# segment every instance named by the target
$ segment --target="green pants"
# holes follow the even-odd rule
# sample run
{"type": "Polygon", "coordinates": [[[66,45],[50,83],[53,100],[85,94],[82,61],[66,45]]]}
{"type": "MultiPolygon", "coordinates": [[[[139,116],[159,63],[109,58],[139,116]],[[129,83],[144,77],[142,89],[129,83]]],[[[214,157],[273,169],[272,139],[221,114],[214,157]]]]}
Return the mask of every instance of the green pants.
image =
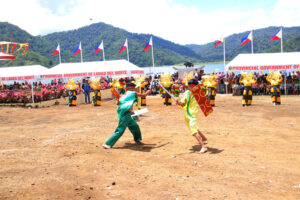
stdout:
{"type": "Polygon", "coordinates": [[[114,133],[106,142],[107,145],[112,147],[124,133],[127,127],[128,127],[132,134],[136,142],[142,140],[141,132],[139,127],[137,123],[132,119],[130,112],[126,112],[122,117],[120,117],[118,126],[115,131],[114,133]]]}

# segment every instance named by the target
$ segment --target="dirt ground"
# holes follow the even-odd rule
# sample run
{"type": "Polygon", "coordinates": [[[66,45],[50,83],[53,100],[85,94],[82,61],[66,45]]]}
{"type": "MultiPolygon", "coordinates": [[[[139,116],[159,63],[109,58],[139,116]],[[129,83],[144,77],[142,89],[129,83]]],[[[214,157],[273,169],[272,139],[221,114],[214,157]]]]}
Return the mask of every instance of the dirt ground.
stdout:
{"type": "Polygon", "coordinates": [[[92,107],[92,105],[80,105],[76,107],[61,105],[47,108],[33,109],[14,107],[0,107],[0,199],[21,200],[50,199],[84,200],[85,199],[150,200],[237,199],[247,200],[276,199],[300,199],[300,96],[282,97],[283,105],[274,107],[269,96],[254,96],[253,105],[249,107],[241,107],[241,97],[218,95],[213,113],[207,118],[200,112],[199,123],[200,130],[207,136],[209,151],[205,154],[196,153],[201,149],[195,138],[190,135],[183,118],[183,110],[174,105],[167,107],[163,105],[160,97],[148,97],[147,101],[149,113],[140,118],[139,122],[143,137],[144,146],[136,146],[128,129],[112,149],[103,149],[102,144],[113,134],[118,122],[116,118],[116,106],[114,102],[106,102],[100,107],[92,107]]]}

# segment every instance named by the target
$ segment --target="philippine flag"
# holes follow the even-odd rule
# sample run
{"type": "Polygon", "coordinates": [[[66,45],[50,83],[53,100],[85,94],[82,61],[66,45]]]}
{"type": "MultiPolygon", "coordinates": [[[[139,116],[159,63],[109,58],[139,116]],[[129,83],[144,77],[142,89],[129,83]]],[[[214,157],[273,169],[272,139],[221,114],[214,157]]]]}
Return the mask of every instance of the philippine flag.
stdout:
{"type": "Polygon", "coordinates": [[[60,48],[59,43],[56,49],[53,53],[52,56],[56,55],[60,53],[60,48]]]}
{"type": "Polygon", "coordinates": [[[219,45],[217,44],[223,43],[223,38],[221,38],[214,43],[215,47],[215,48],[219,45]]]}
{"type": "Polygon", "coordinates": [[[270,42],[281,39],[282,37],[282,29],[280,29],[277,33],[273,35],[273,37],[269,40],[270,42]]]}
{"type": "Polygon", "coordinates": [[[123,53],[121,52],[126,49],[128,45],[127,42],[127,38],[124,43],[119,52],[119,53],[123,53]]]}
{"type": "Polygon", "coordinates": [[[247,36],[241,39],[241,45],[243,45],[249,42],[250,41],[252,41],[252,30],[247,36]]]}
{"type": "Polygon", "coordinates": [[[75,49],[73,53],[74,53],[74,57],[75,56],[79,53],[81,52],[81,42],[80,42],[76,49],[75,49]]]}
{"type": "Polygon", "coordinates": [[[103,50],[103,40],[99,45],[95,47],[95,53],[98,53],[99,51],[103,50]]]}
{"type": "Polygon", "coordinates": [[[152,45],[152,36],[151,36],[148,42],[145,46],[144,49],[145,51],[149,50],[149,49],[152,45]]]}

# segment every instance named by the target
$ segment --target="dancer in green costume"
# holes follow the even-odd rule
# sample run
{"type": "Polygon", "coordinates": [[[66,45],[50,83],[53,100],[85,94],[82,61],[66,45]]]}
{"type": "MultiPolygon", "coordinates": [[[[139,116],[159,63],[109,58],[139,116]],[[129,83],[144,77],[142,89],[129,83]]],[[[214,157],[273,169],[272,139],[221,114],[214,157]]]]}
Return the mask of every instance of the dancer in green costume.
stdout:
{"type": "Polygon", "coordinates": [[[151,91],[149,90],[145,93],[143,94],[135,92],[135,84],[130,82],[126,84],[126,92],[119,100],[119,104],[117,110],[117,116],[119,120],[119,124],[114,133],[106,142],[103,146],[104,148],[109,149],[107,148],[112,148],[114,145],[123,134],[124,133],[126,128],[128,127],[132,134],[137,145],[138,144],[144,144],[141,142],[142,138],[141,132],[139,127],[135,120],[131,117],[132,113],[131,109],[137,97],[144,97],[148,95],[151,91]]]}

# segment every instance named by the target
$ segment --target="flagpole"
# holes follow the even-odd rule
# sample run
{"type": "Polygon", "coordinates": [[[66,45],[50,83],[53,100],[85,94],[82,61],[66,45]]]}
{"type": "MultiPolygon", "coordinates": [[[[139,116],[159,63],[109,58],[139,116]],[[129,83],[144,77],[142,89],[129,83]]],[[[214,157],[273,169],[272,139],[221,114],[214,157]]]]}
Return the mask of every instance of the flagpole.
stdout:
{"type": "Polygon", "coordinates": [[[251,40],[251,51],[253,55],[253,29],[251,32],[252,37],[251,40]]]}
{"type": "Polygon", "coordinates": [[[127,57],[129,63],[129,47],[127,38],[126,37],[127,46],[126,50],[127,48],[127,57]]]}
{"type": "Polygon", "coordinates": [[[81,40],[80,42],[80,46],[81,50],[80,48],[81,58],[81,64],[83,61],[82,51],[81,40]]]}
{"type": "Polygon", "coordinates": [[[281,53],[283,53],[283,37],[282,26],[281,29],[281,53]]]}
{"type": "Polygon", "coordinates": [[[152,74],[153,72],[151,81],[150,86],[150,90],[152,90],[153,82],[155,77],[154,64],[154,58],[153,43],[152,37],[151,35],[151,40],[150,38],[152,45],[151,43],[152,57],[152,63],[153,65],[152,70],[153,68],[152,74]]]}
{"type": "Polygon", "coordinates": [[[103,40],[102,39],[103,52],[103,61],[105,61],[105,57],[104,48],[103,40]]]}
{"type": "Polygon", "coordinates": [[[226,56],[225,52],[226,54],[225,49],[225,38],[222,40],[224,41],[223,44],[223,51],[224,65],[224,74],[226,70],[225,68],[226,68],[225,64],[226,65],[225,63],[226,61],[226,56]]]}
{"type": "Polygon", "coordinates": [[[153,75],[154,73],[154,59],[153,46],[153,42],[152,37],[151,35],[152,46],[151,44],[152,52],[152,56],[153,70],[153,75]]]}
{"type": "Polygon", "coordinates": [[[61,54],[60,51],[61,53],[60,46],[60,45],[58,43],[59,49],[59,62],[61,65],[61,54]]]}

